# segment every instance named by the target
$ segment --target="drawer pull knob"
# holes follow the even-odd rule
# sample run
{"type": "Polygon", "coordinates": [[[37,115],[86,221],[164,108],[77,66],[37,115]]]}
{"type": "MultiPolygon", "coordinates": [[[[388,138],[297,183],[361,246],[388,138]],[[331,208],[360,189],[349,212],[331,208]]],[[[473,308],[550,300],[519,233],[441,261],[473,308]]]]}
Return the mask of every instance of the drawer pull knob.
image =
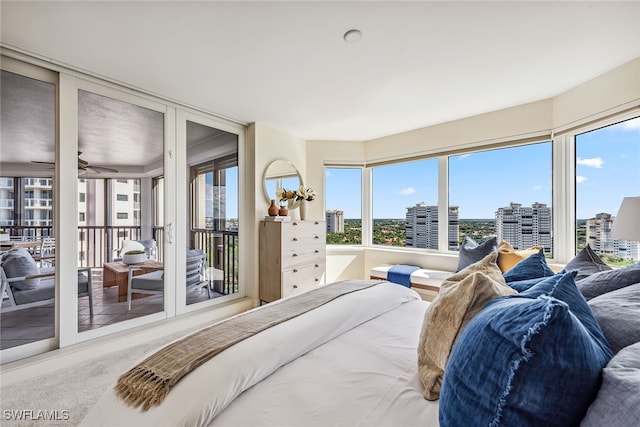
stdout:
{"type": "Polygon", "coordinates": [[[296,273],[299,271],[297,269],[293,269],[293,272],[296,273]]]}
{"type": "Polygon", "coordinates": [[[319,280],[320,279],[316,278],[315,281],[318,282],[319,280]]]}
{"type": "Polygon", "coordinates": [[[295,236],[292,240],[294,241],[298,241],[298,240],[295,236]]]}
{"type": "Polygon", "coordinates": [[[293,226],[297,226],[299,224],[297,222],[293,222],[292,224],[293,226]]]}
{"type": "Polygon", "coordinates": [[[317,221],[315,221],[315,224],[317,225],[320,223],[317,221]]]}
{"type": "Polygon", "coordinates": [[[318,253],[319,253],[319,250],[316,250],[313,252],[318,253]]]}
{"type": "Polygon", "coordinates": [[[293,285],[293,288],[296,289],[298,288],[298,285],[293,285]]]}
{"type": "Polygon", "coordinates": [[[315,239],[319,239],[319,236],[315,235],[317,236],[314,236],[315,239]]]}
{"type": "Polygon", "coordinates": [[[320,266],[317,264],[315,264],[315,267],[317,268],[320,266]]]}
{"type": "Polygon", "coordinates": [[[299,256],[295,253],[291,256],[295,257],[299,256]]]}

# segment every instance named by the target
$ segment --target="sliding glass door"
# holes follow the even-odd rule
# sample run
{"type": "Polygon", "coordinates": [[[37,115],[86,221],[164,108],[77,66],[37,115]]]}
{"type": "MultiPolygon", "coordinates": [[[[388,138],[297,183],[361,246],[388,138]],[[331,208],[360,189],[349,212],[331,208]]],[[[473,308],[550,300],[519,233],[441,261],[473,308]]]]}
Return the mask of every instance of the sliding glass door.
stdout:
{"type": "Polygon", "coordinates": [[[2,301],[0,312],[0,347],[4,359],[21,352],[38,353],[56,347],[56,255],[54,217],[55,196],[54,191],[56,136],[56,96],[57,74],[41,69],[24,65],[3,57],[3,67],[0,78],[1,99],[0,178],[0,278],[2,301]]]}

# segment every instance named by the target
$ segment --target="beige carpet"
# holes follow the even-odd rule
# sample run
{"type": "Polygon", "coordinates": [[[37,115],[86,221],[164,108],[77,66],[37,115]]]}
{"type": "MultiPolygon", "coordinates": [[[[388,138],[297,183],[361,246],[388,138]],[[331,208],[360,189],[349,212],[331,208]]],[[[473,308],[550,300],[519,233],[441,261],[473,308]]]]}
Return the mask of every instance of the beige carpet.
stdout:
{"type": "Polygon", "coordinates": [[[75,366],[39,376],[4,387],[0,387],[0,426],[77,426],[106,389],[114,385],[118,376],[136,363],[144,356],[160,346],[180,337],[185,332],[180,332],[148,343],[100,356],[80,363],[75,366]],[[43,410],[55,420],[36,419],[44,416],[43,410]],[[14,419],[20,415],[27,418],[20,421],[14,419]]]}

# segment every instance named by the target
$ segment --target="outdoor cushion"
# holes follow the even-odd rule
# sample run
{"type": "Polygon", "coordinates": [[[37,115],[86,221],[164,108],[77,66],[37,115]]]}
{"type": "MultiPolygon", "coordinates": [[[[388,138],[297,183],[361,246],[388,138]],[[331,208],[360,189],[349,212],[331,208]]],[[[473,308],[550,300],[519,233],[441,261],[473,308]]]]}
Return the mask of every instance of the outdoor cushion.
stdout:
{"type": "MultiPolygon", "coordinates": [[[[25,248],[11,248],[3,257],[3,261],[2,266],[8,279],[11,278],[31,276],[40,274],[40,270],[32,256],[25,248]]],[[[11,285],[14,289],[21,290],[31,290],[35,289],[39,286],[40,280],[39,278],[33,279],[12,282],[11,285]]]]}
{"type": "Polygon", "coordinates": [[[132,278],[132,289],[156,290],[160,291],[164,289],[163,274],[163,270],[156,270],[145,274],[137,275],[132,278]]]}

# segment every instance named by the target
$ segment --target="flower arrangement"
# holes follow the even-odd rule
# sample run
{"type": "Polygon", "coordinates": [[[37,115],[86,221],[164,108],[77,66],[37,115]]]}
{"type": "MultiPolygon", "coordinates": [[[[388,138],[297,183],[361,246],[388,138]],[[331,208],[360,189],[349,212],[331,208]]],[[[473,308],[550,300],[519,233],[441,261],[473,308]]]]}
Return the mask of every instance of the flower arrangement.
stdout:
{"type": "Polygon", "coordinates": [[[315,191],[310,188],[306,188],[301,185],[296,191],[290,190],[283,188],[277,190],[276,195],[279,199],[280,202],[299,202],[303,200],[309,201],[313,201],[315,199],[316,195],[315,191]]]}

